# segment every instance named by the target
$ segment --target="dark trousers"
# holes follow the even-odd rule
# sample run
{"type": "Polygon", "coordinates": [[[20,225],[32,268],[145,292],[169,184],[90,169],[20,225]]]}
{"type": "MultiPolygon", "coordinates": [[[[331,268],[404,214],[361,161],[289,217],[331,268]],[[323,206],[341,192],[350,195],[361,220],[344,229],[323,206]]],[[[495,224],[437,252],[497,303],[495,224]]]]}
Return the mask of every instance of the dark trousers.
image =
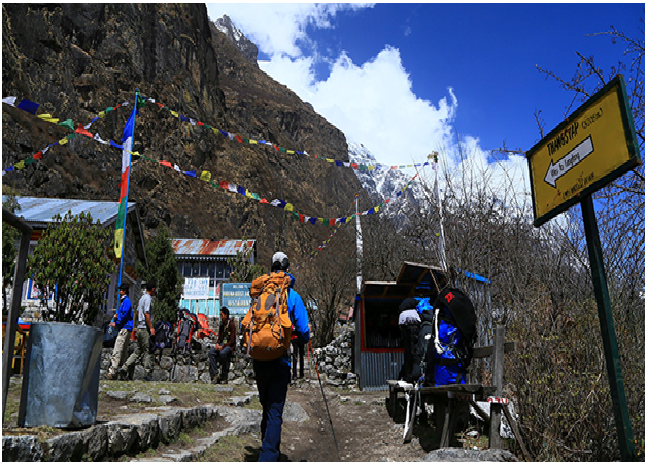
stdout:
{"type": "Polygon", "coordinates": [[[210,366],[209,367],[211,378],[215,377],[219,371],[219,363],[221,366],[221,378],[227,380],[229,372],[232,355],[232,350],[229,346],[225,346],[221,351],[217,351],[213,346],[208,353],[209,362],[210,366]]]}
{"type": "Polygon", "coordinates": [[[282,417],[291,373],[290,368],[286,361],[281,358],[270,361],[262,361],[254,360],[253,364],[259,395],[260,402],[263,408],[263,412],[261,424],[262,447],[258,461],[274,462],[279,460],[280,452],[282,417]]]}
{"type": "Polygon", "coordinates": [[[300,343],[296,340],[292,340],[292,348],[293,346],[292,355],[293,379],[297,379],[297,368],[298,360],[300,365],[299,372],[299,378],[304,378],[304,344],[300,343]]]}

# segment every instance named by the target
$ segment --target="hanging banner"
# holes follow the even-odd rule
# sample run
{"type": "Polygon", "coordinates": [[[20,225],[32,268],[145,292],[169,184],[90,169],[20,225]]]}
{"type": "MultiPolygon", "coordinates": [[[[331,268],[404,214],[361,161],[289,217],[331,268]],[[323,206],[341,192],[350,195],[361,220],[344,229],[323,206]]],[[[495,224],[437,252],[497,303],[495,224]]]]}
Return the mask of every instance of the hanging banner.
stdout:
{"type": "Polygon", "coordinates": [[[183,289],[183,299],[204,299],[213,298],[215,297],[210,295],[210,278],[208,277],[190,278],[186,277],[183,289]]]}
{"type": "Polygon", "coordinates": [[[251,283],[224,283],[222,286],[222,306],[228,307],[230,315],[243,316],[248,312],[251,303],[250,294],[251,283]]]}

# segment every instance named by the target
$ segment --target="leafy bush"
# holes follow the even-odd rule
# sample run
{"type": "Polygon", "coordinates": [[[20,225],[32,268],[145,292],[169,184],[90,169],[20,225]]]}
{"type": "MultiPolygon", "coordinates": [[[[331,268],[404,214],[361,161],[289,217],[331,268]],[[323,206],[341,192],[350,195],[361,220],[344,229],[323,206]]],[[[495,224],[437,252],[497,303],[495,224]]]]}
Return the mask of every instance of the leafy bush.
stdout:
{"type": "Polygon", "coordinates": [[[81,323],[91,325],[103,303],[105,293],[110,282],[110,273],[115,272],[115,263],[107,254],[107,248],[111,241],[111,232],[101,227],[100,223],[93,224],[91,214],[82,213],[74,216],[69,210],[63,219],[57,214],[44,232],[27,264],[29,274],[31,275],[39,292],[43,319],[49,321],[81,323]]]}

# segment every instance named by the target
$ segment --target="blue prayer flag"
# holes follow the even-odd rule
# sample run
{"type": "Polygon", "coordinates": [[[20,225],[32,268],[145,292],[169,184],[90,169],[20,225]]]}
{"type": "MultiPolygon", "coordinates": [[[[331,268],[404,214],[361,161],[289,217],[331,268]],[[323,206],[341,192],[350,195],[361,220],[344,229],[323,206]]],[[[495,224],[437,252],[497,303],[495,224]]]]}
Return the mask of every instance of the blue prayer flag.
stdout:
{"type": "Polygon", "coordinates": [[[20,103],[18,104],[17,108],[21,109],[27,112],[35,115],[40,105],[39,104],[26,99],[22,99],[20,103]]]}

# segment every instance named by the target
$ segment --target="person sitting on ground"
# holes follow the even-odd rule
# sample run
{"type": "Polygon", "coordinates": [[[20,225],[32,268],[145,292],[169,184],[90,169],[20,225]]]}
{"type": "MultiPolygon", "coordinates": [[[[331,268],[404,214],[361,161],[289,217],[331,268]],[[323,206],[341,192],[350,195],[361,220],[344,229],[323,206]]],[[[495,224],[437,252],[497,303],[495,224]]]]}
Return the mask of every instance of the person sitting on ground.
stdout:
{"type": "Polygon", "coordinates": [[[229,318],[229,310],[226,306],[222,306],[220,314],[221,320],[218,332],[218,342],[215,346],[211,348],[208,354],[210,367],[209,368],[212,382],[223,383],[227,383],[232,355],[236,347],[236,329],[234,321],[229,318]],[[217,377],[219,363],[221,366],[221,375],[217,377]]]}

